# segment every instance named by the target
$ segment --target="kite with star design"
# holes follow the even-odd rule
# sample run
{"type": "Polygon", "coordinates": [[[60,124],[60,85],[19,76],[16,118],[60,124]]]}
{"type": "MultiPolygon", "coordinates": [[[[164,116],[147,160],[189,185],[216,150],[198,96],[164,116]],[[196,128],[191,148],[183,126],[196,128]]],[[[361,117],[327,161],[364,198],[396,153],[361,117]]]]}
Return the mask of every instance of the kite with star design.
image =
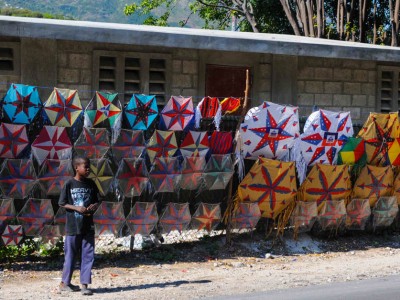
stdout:
{"type": "Polygon", "coordinates": [[[114,179],[114,174],[109,161],[106,159],[91,159],[90,162],[90,173],[89,178],[91,178],[96,184],[99,190],[100,196],[104,196],[110,191],[112,183],[114,179]]]}
{"type": "Polygon", "coordinates": [[[48,196],[56,196],[60,195],[60,194],[65,182],[74,175],[74,173],[71,162],[70,160],[56,160],[48,159],[44,161],[44,162],[38,174],[38,178],[42,189],[46,194],[48,196]]]}
{"type": "Polygon", "coordinates": [[[6,95],[3,100],[4,120],[5,121],[15,124],[31,124],[37,115],[39,110],[43,107],[38,93],[37,87],[20,84],[11,84],[11,85],[6,95]]]}
{"type": "Polygon", "coordinates": [[[191,97],[171,96],[170,100],[166,104],[161,112],[161,122],[164,126],[166,130],[182,131],[186,129],[191,122],[194,117],[194,111],[192,99],[191,97]]]}
{"type": "Polygon", "coordinates": [[[180,189],[191,190],[195,190],[199,188],[202,183],[202,177],[206,164],[205,157],[185,157],[182,166],[182,173],[180,177],[179,185],[180,189]]]}
{"type": "Polygon", "coordinates": [[[345,223],[346,217],[346,211],[345,200],[325,200],[319,213],[318,218],[320,224],[323,230],[338,230],[341,225],[345,223]]]}
{"type": "Polygon", "coordinates": [[[206,131],[188,131],[180,147],[180,151],[183,157],[203,157],[207,156],[208,153],[210,148],[209,149],[209,144],[208,135],[206,131]]]}
{"type": "Polygon", "coordinates": [[[30,236],[37,236],[42,230],[44,226],[53,222],[54,214],[51,201],[50,199],[37,199],[31,198],[27,200],[24,206],[19,213],[17,217],[18,221],[22,225],[24,229],[25,235],[30,236]]]}
{"type": "Polygon", "coordinates": [[[66,219],[66,209],[63,207],[59,207],[59,208],[57,212],[54,217],[54,224],[59,226],[60,227],[60,231],[64,236],[65,231],[66,219]]]}
{"type": "Polygon", "coordinates": [[[395,138],[388,146],[388,155],[389,161],[392,166],[400,167],[400,138],[395,138]]]}
{"type": "Polygon", "coordinates": [[[234,212],[231,220],[232,228],[240,230],[241,229],[250,229],[255,228],[257,224],[261,217],[261,212],[257,203],[255,202],[240,202],[237,206],[234,212]]]}
{"type": "Polygon", "coordinates": [[[120,163],[116,175],[117,180],[122,193],[125,197],[129,197],[140,196],[147,187],[149,183],[148,173],[145,162],[143,158],[123,158],[120,163]]]}
{"type": "Polygon", "coordinates": [[[2,230],[9,221],[13,220],[16,216],[16,212],[14,204],[14,199],[9,198],[11,199],[0,199],[0,230],[2,230]]]}
{"type": "Polygon", "coordinates": [[[282,160],[288,158],[289,151],[293,146],[294,141],[299,135],[299,119],[297,107],[285,106],[265,101],[262,105],[253,108],[248,111],[243,122],[239,128],[241,152],[243,157],[248,158],[256,159],[260,156],[268,158],[282,160]]]}
{"type": "Polygon", "coordinates": [[[61,89],[54,88],[54,90],[44,105],[44,109],[52,125],[64,127],[72,127],[79,117],[83,111],[80,99],[77,90],[61,89]]]}
{"type": "Polygon", "coordinates": [[[156,101],[156,97],[153,95],[149,95],[133,94],[133,95],[125,109],[124,113],[129,123],[131,129],[136,130],[147,130],[157,117],[158,115],[158,109],[156,101]]]}
{"type": "Polygon", "coordinates": [[[102,201],[97,209],[93,215],[93,220],[95,227],[95,236],[106,235],[112,235],[117,236],[121,229],[125,223],[125,218],[123,210],[123,202],[108,202],[102,201]]]}
{"type": "Polygon", "coordinates": [[[371,214],[371,210],[369,202],[369,199],[351,199],[349,203],[346,208],[346,214],[347,212],[346,221],[346,228],[353,230],[364,230],[366,224],[369,219],[371,214]]]}
{"type": "MultiPolygon", "coordinates": [[[[384,114],[382,113],[371,113],[357,136],[365,140],[366,147],[367,163],[371,165],[380,166],[385,166],[390,164],[389,151],[389,147],[394,143],[396,138],[398,138],[400,133],[398,112],[384,114]]],[[[396,157],[392,156],[393,161],[395,161],[397,156],[396,157]]]]}
{"type": "Polygon", "coordinates": [[[291,221],[292,225],[294,228],[295,237],[299,232],[306,232],[310,231],[314,224],[317,219],[318,213],[317,202],[315,201],[308,202],[304,201],[297,201],[296,206],[292,214],[291,221]]]}
{"type": "Polygon", "coordinates": [[[399,206],[400,204],[400,172],[399,172],[396,177],[394,181],[393,188],[393,195],[396,196],[399,206]]]}
{"type": "Polygon", "coordinates": [[[18,158],[25,150],[29,145],[29,141],[25,125],[10,124],[4,123],[0,123],[0,158],[18,158]]]}
{"type": "Polygon", "coordinates": [[[394,221],[398,213],[399,209],[397,202],[397,198],[393,196],[388,197],[380,197],[376,203],[374,207],[372,212],[373,218],[373,228],[382,227],[389,227],[394,221]]]}
{"type": "Polygon", "coordinates": [[[123,158],[127,158],[140,157],[145,149],[143,131],[137,130],[121,129],[116,139],[115,143],[113,143],[111,147],[114,158],[116,162],[120,162],[123,158]]]}
{"type": "Polygon", "coordinates": [[[341,165],[331,166],[331,165],[315,164],[299,189],[298,196],[298,200],[303,201],[313,201],[317,203],[318,209],[320,212],[323,207],[324,201],[331,200],[340,200],[349,198],[351,191],[351,181],[349,171],[347,165],[341,165]]]}
{"type": "Polygon", "coordinates": [[[103,158],[111,147],[110,142],[109,132],[104,128],[83,128],[83,130],[79,137],[74,144],[74,148],[78,155],[83,157],[87,157],[90,159],[98,159],[103,158]]]}
{"type": "Polygon", "coordinates": [[[179,159],[176,157],[157,157],[154,161],[149,174],[150,179],[154,188],[156,192],[174,192],[177,190],[180,178],[179,159]]]}
{"type": "Polygon", "coordinates": [[[66,128],[62,127],[54,126],[44,126],[41,130],[39,134],[32,144],[31,148],[33,155],[41,166],[44,160],[49,159],[70,159],[72,156],[72,144],[68,136],[66,128]]]}
{"type": "Polygon", "coordinates": [[[131,234],[133,236],[137,234],[145,235],[149,235],[153,230],[157,224],[158,220],[158,216],[156,204],[155,202],[136,202],[132,208],[129,214],[126,219],[127,224],[131,234]]]}
{"type": "Polygon", "coordinates": [[[372,208],[379,198],[385,196],[390,196],[392,192],[394,176],[391,166],[381,167],[366,165],[362,170],[354,185],[352,194],[352,198],[369,199],[370,205],[372,208]]]}
{"type": "Polygon", "coordinates": [[[262,216],[262,217],[274,219],[290,204],[296,199],[297,187],[294,162],[283,162],[275,160],[260,158],[252,167],[240,184],[238,188],[238,195],[241,201],[245,202],[248,201],[258,203],[262,216]]]}
{"type": "Polygon", "coordinates": [[[22,240],[24,236],[23,231],[23,229],[21,225],[7,225],[1,236],[2,239],[5,246],[13,245],[14,246],[18,245],[22,240]]]}
{"type": "Polygon", "coordinates": [[[37,182],[36,174],[32,160],[26,159],[6,159],[3,163],[1,168],[0,175],[0,185],[3,195],[3,196],[17,198],[24,198],[28,196],[31,192],[37,182]]]}
{"type": "Polygon", "coordinates": [[[153,162],[155,158],[162,157],[172,157],[177,152],[178,148],[176,136],[174,131],[167,131],[155,130],[147,145],[147,153],[150,159],[150,162],[153,162]]]}
{"type": "Polygon", "coordinates": [[[203,173],[203,178],[205,185],[206,190],[210,190],[225,189],[232,177],[234,172],[234,168],[232,160],[231,155],[227,154],[228,155],[211,155],[211,156],[206,165],[205,169],[203,173]]]}
{"type": "Polygon", "coordinates": [[[42,239],[41,240],[42,243],[48,243],[52,245],[56,244],[56,242],[60,240],[60,239],[63,235],[62,230],[64,229],[62,225],[44,225],[42,230],[41,230],[39,234],[42,239]]]}
{"type": "Polygon", "coordinates": [[[191,221],[191,217],[188,203],[173,203],[171,202],[166,205],[159,222],[163,232],[168,234],[172,231],[176,231],[181,232],[187,229],[191,221]]]}
{"type": "Polygon", "coordinates": [[[205,230],[209,232],[213,231],[217,227],[221,220],[221,211],[220,204],[212,204],[200,202],[195,212],[192,217],[191,226],[193,229],[200,230],[205,230]]]}

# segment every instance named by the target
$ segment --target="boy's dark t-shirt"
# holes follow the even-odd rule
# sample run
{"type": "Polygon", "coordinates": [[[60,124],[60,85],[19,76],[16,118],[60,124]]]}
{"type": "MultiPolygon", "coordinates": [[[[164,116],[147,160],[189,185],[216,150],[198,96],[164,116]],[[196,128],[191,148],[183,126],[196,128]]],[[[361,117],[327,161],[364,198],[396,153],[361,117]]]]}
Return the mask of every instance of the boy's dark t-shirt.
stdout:
{"type": "MultiPolygon", "coordinates": [[[[61,192],[58,204],[61,206],[68,204],[76,206],[82,206],[87,207],[91,204],[97,203],[99,198],[99,192],[95,183],[90,179],[85,179],[81,181],[71,178],[65,184],[61,192]]],[[[66,222],[65,233],[69,236],[81,234],[94,234],[93,214],[87,215],[83,215],[73,210],[66,209],[66,222]]]]}

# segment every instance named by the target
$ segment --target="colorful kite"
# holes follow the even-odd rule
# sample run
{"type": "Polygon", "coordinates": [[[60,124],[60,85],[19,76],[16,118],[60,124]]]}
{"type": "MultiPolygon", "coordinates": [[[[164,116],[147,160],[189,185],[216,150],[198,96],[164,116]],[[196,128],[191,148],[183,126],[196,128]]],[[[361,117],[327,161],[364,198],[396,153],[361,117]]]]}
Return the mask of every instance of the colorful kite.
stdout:
{"type": "Polygon", "coordinates": [[[158,220],[158,216],[156,204],[155,202],[136,202],[132,208],[126,220],[128,226],[130,230],[131,235],[133,236],[137,234],[145,235],[149,235],[153,230],[157,224],[158,220]]]}
{"type": "Polygon", "coordinates": [[[365,141],[361,138],[349,137],[339,153],[337,162],[339,165],[343,164],[352,165],[350,166],[357,165],[364,166],[367,160],[365,150],[365,141]]]}
{"type": "Polygon", "coordinates": [[[221,220],[221,211],[220,204],[211,204],[200,202],[195,212],[192,217],[191,225],[193,229],[200,230],[205,230],[209,232],[213,231],[217,227],[221,220]]]}
{"type": "Polygon", "coordinates": [[[295,236],[300,232],[305,232],[310,231],[314,224],[317,219],[318,213],[317,202],[315,201],[308,202],[302,201],[297,201],[296,206],[292,214],[292,225],[294,228],[295,236]]]}
{"type": "Polygon", "coordinates": [[[182,156],[195,157],[204,157],[208,154],[209,150],[209,144],[208,135],[206,131],[197,132],[195,131],[189,131],[186,135],[180,147],[180,151],[182,155],[182,156]]]}
{"type": "Polygon", "coordinates": [[[63,236],[65,232],[66,216],[66,212],[65,208],[61,207],[60,206],[54,218],[54,224],[59,226],[60,228],[60,232],[61,232],[63,236]]]}
{"type": "Polygon", "coordinates": [[[72,156],[72,144],[68,136],[66,128],[55,126],[44,126],[41,130],[38,136],[32,144],[32,153],[39,163],[41,165],[45,159],[57,159],[61,160],[66,159],[70,159],[72,156]]]}
{"type": "Polygon", "coordinates": [[[393,186],[394,176],[391,166],[381,167],[377,167],[369,165],[366,165],[362,170],[354,185],[353,189],[352,198],[369,199],[371,208],[373,207],[379,198],[385,196],[390,196],[392,191],[393,186]]]}
{"type": "Polygon", "coordinates": [[[233,215],[231,220],[232,228],[240,230],[241,229],[250,229],[255,228],[258,222],[261,217],[261,212],[257,203],[247,202],[239,203],[233,215]]]}
{"type": "Polygon", "coordinates": [[[16,212],[14,204],[14,199],[0,199],[0,230],[2,230],[9,221],[13,220],[16,216],[16,212]]]}
{"type": "Polygon", "coordinates": [[[179,185],[181,189],[190,190],[195,190],[199,188],[202,183],[202,175],[204,171],[206,164],[205,157],[184,157],[182,168],[182,173],[180,179],[179,185]]]}
{"type": "Polygon", "coordinates": [[[24,159],[6,159],[2,165],[0,173],[0,186],[3,193],[3,196],[15,198],[24,198],[28,196],[36,184],[37,180],[35,170],[33,165],[32,160],[24,159]]]}
{"type": "Polygon", "coordinates": [[[25,125],[16,125],[12,124],[2,123],[0,126],[0,158],[18,158],[22,154],[29,144],[29,140],[27,135],[27,131],[25,125]]]}
{"type": "Polygon", "coordinates": [[[45,225],[39,235],[42,239],[41,242],[44,243],[55,244],[63,235],[63,229],[64,229],[62,225],[45,225]]]}
{"type": "Polygon", "coordinates": [[[109,132],[104,128],[83,128],[83,130],[76,142],[75,141],[74,148],[79,156],[87,157],[91,159],[98,159],[103,158],[111,147],[110,142],[109,132]]]}
{"type": "Polygon", "coordinates": [[[219,131],[219,127],[221,120],[222,113],[221,109],[221,105],[216,97],[204,97],[198,104],[196,108],[195,115],[196,128],[199,128],[201,119],[206,118],[213,118],[213,122],[215,125],[217,131],[219,131]]]}
{"type": "Polygon", "coordinates": [[[123,195],[126,197],[140,196],[147,187],[149,182],[148,174],[144,158],[123,158],[120,163],[118,169],[116,176],[118,183],[123,195]]]}
{"type": "Polygon", "coordinates": [[[125,115],[130,125],[131,129],[138,130],[147,130],[153,122],[158,116],[158,109],[156,99],[157,98],[153,95],[148,96],[146,95],[133,94],[133,95],[125,109],[125,115]]]}
{"type": "Polygon", "coordinates": [[[72,127],[82,112],[82,107],[80,99],[77,90],[61,89],[54,88],[54,90],[47,101],[44,105],[45,111],[52,125],[64,127],[72,127]]]}
{"type": "Polygon", "coordinates": [[[174,131],[165,131],[155,130],[155,131],[149,141],[147,147],[147,153],[149,157],[151,162],[153,162],[155,158],[160,157],[171,157],[175,154],[178,149],[176,137],[174,131]]]}
{"type": "Polygon", "coordinates": [[[319,212],[323,207],[323,202],[327,200],[340,200],[349,198],[351,191],[351,182],[348,167],[345,165],[339,165],[333,166],[329,165],[315,164],[299,189],[298,198],[301,201],[313,201],[317,202],[318,210],[319,212]]]}
{"type": "Polygon", "coordinates": [[[125,223],[125,219],[123,209],[123,202],[107,202],[103,201],[93,215],[93,219],[95,226],[95,236],[106,235],[112,235],[117,236],[125,223]]]}
{"type": "Polygon", "coordinates": [[[43,190],[47,196],[59,196],[64,185],[66,181],[74,175],[74,173],[71,162],[70,160],[45,160],[38,174],[39,182],[43,190]]]}
{"type": "Polygon", "coordinates": [[[25,235],[30,236],[37,236],[42,230],[44,226],[53,222],[54,214],[51,201],[50,199],[36,199],[30,198],[25,204],[17,216],[19,223],[21,223],[24,229],[25,235]]]}
{"type": "Polygon", "coordinates": [[[3,101],[3,109],[5,113],[5,120],[15,124],[31,124],[34,118],[35,118],[42,106],[42,104],[38,92],[37,87],[20,84],[11,84],[11,85],[3,101]]]}
{"type": "Polygon", "coordinates": [[[400,138],[396,138],[389,144],[388,149],[388,155],[390,163],[392,166],[396,166],[399,167],[400,165],[400,138]]]}
{"type": "Polygon", "coordinates": [[[260,156],[273,159],[286,160],[288,159],[289,150],[293,147],[294,141],[299,135],[299,119],[297,107],[285,106],[265,101],[262,105],[253,108],[248,111],[243,122],[240,127],[239,131],[241,144],[242,157],[255,159],[260,156]]]}
{"type": "Polygon", "coordinates": [[[96,184],[99,190],[99,192],[101,196],[105,196],[109,191],[111,189],[112,183],[114,179],[114,174],[110,165],[109,161],[105,159],[91,159],[90,162],[90,166],[91,172],[89,176],[96,184]]]}
{"type": "Polygon", "coordinates": [[[284,162],[262,158],[260,158],[252,167],[240,184],[238,188],[238,194],[241,201],[246,202],[248,201],[258,203],[262,216],[262,217],[274,219],[291,203],[296,199],[297,187],[294,162],[284,162]]]}
{"type": "Polygon", "coordinates": [[[346,210],[347,211],[346,226],[348,229],[357,230],[364,230],[366,224],[371,214],[370,204],[369,203],[369,199],[351,199],[349,204],[347,205],[346,210]]]}
{"type": "Polygon", "coordinates": [[[398,213],[399,209],[397,202],[397,198],[393,196],[389,197],[380,197],[376,203],[376,205],[374,206],[372,214],[373,214],[373,226],[374,228],[381,227],[388,227],[392,224],[396,217],[398,213]]]}
{"type": "Polygon", "coordinates": [[[220,104],[221,104],[222,115],[223,114],[234,114],[234,113],[238,112],[239,108],[240,108],[241,102],[240,98],[226,97],[228,98],[223,99],[220,104]]]}
{"type": "Polygon", "coordinates": [[[112,144],[112,150],[113,156],[116,162],[120,162],[124,158],[129,158],[140,157],[145,149],[143,131],[139,130],[136,131],[124,129],[121,129],[116,139],[116,142],[112,144]]]}
{"type": "Polygon", "coordinates": [[[318,217],[322,230],[338,230],[341,225],[345,223],[346,217],[346,211],[345,200],[327,200],[323,202],[323,204],[318,217]]]}
{"type": "Polygon", "coordinates": [[[232,160],[230,154],[226,155],[212,155],[206,165],[203,175],[203,179],[205,183],[206,190],[225,189],[233,175],[234,169],[232,160]]]}
{"type": "Polygon", "coordinates": [[[395,138],[399,137],[399,123],[398,112],[394,113],[385,114],[379,113],[371,113],[358,134],[358,137],[363,138],[366,143],[367,163],[376,166],[387,166],[390,162],[388,155],[388,149],[392,142],[393,143],[395,138]]]}
{"type": "Polygon", "coordinates": [[[179,161],[178,157],[172,158],[174,157],[160,157],[155,159],[149,174],[150,179],[154,188],[158,192],[176,192],[180,178],[179,161]]]}
{"type": "Polygon", "coordinates": [[[23,233],[23,229],[21,225],[7,225],[4,231],[1,236],[4,244],[5,246],[12,245],[18,245],[24,237],[23,233]]]}
{"type": "Polygon", "coordinates": [[[184,230],[186,230],[190,223],[191,217],[188,203],[173,203],[169,202],[166,206],[162,215],[160,219],[160,224],[163,230],[163,232],[168,234],[172,231],[176,231],[181,232],[184,230]]]}
{"type": "Polygon", "coordinates": [[[399,172],[396,177],[394,181],[393,188],[393,195],[396,196],[399,206],[400,204],[400,172],[399,172]]]}
{"type": "Polygon", "coordinates": [[[233,142],[232,133],[230,132],[213,131],[213,132],[210,138],[210,150],[211,154],[227,154],[232,153],[232,148],[233,142]]]}
{"type": "Polygon", "coordinates": [[[182,131],[186,129],[190,123],[194,116],[194,111],[192,99],[191,97],[186,98],[181,96],[171,96],[170,100],[166,104],[161,113],[162,121],[165,126],[166,130],[182,131]]]}

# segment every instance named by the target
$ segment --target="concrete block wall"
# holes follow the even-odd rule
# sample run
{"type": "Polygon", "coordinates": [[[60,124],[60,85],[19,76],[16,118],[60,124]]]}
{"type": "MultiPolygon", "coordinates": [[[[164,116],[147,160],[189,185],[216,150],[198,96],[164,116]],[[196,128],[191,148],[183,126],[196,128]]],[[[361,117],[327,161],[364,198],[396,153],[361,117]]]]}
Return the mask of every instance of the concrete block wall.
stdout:
{"type": "Polygon", "coordinates": [[[300,108],[300,115],[307,116],[311,113],[313,105],[329,110],[335,110],[350,111],[354,123],[363,123],[371,112],[375,111],[376,107],[377,69],[376,62],[320,58],[298,57],[297,98],[297,104],[300,108]]]}

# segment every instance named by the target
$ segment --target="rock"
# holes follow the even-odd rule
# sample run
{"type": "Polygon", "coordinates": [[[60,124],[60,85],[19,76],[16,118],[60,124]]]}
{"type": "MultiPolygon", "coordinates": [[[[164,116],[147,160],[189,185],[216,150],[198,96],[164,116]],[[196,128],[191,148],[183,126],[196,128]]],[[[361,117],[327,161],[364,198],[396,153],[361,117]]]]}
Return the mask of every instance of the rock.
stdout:
{"type": "Polygon", "coordinates": [[[273,257],[271,253],[266,253],[265,255],[265,259],[273,259],[273,257]]]}
{"type": "Polygon", "coordinates": [[[350,254],[353,255],[355,254],[355,251],[351,251],[350,254]]]}
{"type": "Polygon", "coordinates": [[[231,266],[235,268],[240,268],[245,266],[244,263],[240,262],[233,262],[232,261],[231,266]]]}

